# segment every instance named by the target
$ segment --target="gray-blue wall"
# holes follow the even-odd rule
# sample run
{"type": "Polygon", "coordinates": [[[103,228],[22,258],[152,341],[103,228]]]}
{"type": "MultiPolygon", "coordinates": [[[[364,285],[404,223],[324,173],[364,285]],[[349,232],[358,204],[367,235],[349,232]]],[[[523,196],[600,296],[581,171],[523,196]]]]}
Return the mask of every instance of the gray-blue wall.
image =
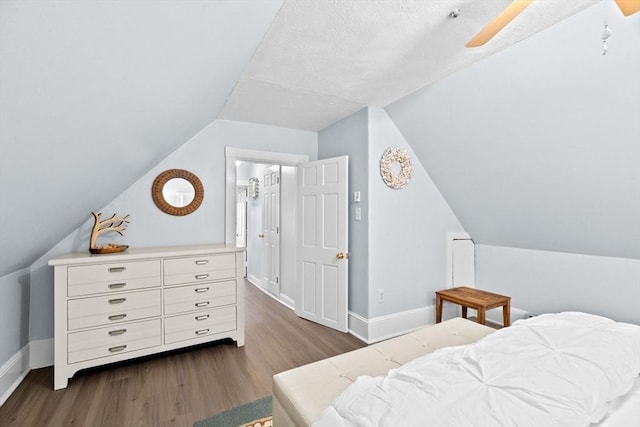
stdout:
{"type": "Polygon", "coordinates": [[[29,339],[28,331],[30,290],[30,275],[28,267],[0,278],[0,367],[16,353],[28,343],[29,339]]]}
{"type": "Polygon", "coordinates": [[[481,245],[476,245],[476,255],[477,265],[476,278],[480,287],[512,296],[512,306],[534,313],[569,311],[582,311],[606,316],[615,320],[640,324],[640,260],[594,256],[481,245]]]}
{"type": "Polygon", "coordinates": [[[603,12],[602,4],[597,4],[513,46],[453,74],[385,108],[416,153],[439,189],[476,243],[489,245],[624,258],[640,259],[640,77],[640,13],[625,18],[612,6],[608,21],[612,31],[607,56],[600,53],[603,12]]]}
{"type": "Polygon", "coordinates": [[[365,317],[368,316],[369,271],[368,232],[369,218],[368,165],[368,121],[367,110],[364,109],[338,122],[318,133],[318,158],[323,159],[345,155],[349,156],[349,296],[349,310],[365,317]],[[357,206],[362,209],[362,221],[354,221],[354,211],[357,206]],[[354,191],[359,191],[361,195],[361,202],[356,203],[352,200],[354,191]]]}
{"type": "Polygon", "coordinates": [[[612,34],[607,55],[600,55],[603,8],[599,3],[511,47],[445,78],[385,108],[477,245],[477,287],[512,295],[514,307],[535,312],[580,309],[638,323],[640,316],[640,166],[640,14],[624,18],[616,11],[608,14],[612,34]]]}
{"type": "MultiPolygon", "coordinates": [[[[147,247],[173,245],[224,242],[225,220],[225,146],[265,151],[305,154],[314,159],[317,152],[317,133],[269,126],[218,120],[208,126],[134,183],[118,197],[104,207],[95,209],[106,214],[130,214],[131,221],[123,237],[115,235],[115,241],[135,247],[147,247]],[[187,216],[171,216],[160,211],[153,202],[151,196],[151,186],[156,176],[165,170],[172,168],[188,169],[199,177],[204,187],[204,200],[198,210],[187,216]]],[[[38,260],[31,268],[30,340],[53,338],[53,269],[45,264],[49,259],[71,251],[87,251],[89,234],[93,221],[87,211],[87,220],[84,225],[72,233],[38,260]]],[[[21,329],[20,325],[6,325],[7,328],[21,329]]]]}
{"type": "Polygon", "coordinates": [[[369,106],[369,184],[370,206],[369,231],[369,318],[377,317],[430,306],[434,303],[435,291],[446,287],[446,237],[448,232],[461,232],[465,231],[460,223],[412,149],[383,108],[369,106]],[[384,184],[380,174],[380,158],[388,147],[397,147],[407,152],[412,160],[414,171],[410,181],[403,189],[393,189],[384,184]],[[379,301],[379,291],[384,290],[384,303],[379,301]]]}

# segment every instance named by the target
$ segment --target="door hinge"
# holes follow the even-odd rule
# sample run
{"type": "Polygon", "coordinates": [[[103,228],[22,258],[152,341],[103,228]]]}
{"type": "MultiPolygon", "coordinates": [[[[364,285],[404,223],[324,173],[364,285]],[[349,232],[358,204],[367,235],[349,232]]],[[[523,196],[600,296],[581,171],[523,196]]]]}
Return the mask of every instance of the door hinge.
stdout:
{"type": "Polygon", "coordinates": [[[279,284],[279,276],[277,276],[276,279],[276,283],[279,284]]]}
{"type": "Polygon", "coordinates": [[[277,226],[276,229],[276,233],[279,234],[279,226],[277,226]]]}

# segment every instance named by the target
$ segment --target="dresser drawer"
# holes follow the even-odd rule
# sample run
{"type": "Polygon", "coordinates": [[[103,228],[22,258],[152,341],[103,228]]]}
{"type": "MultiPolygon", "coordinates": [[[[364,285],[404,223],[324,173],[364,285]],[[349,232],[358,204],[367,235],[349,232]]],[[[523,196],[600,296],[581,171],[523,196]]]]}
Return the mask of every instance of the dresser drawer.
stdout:
{"type": "Polygon", "coordinates": [[[68,334],[68,363],[75,363],[98,358],[105,357],[161,345],[161,319],[155,319],[147,321],[130,323],[110,327],[72,333],[68,334]]]}
{"type": "Polygon", "coordinates": [[[169,317],[164,319],[164,332],[165,344],[188,340],[235,330],[237,326],[236,311],[236,307],[232,306],[211,310],[206,310],[181,316],[169,317]]]}
{"type": "Polygon", "coordinates": [[[199,310],[237,303],[236,302],[236,280],[229,281],[206,283],[164,289],[164,314],[167,315],[196,310],[199,310]]]}
{"type": "Polygon", "coordinates": [[[130,290],[160,286],[161,282],[161,265],[160,260],[151,260],[149,261],[111,263],[96,265],[72,266],[68,267],[67,292],[69,297],[79,296],[107,292],[115,290],[130,290]]]}
{"type": "Polygon", "coordinates": [[[221,254],[219,255],[208,255],[196,257],[174,258],[164,260],[164,281],[165,285],[173,285],[177,284],[233,278],[236,276],[236,271],[235,254],[221,254]]]}
{"type": "Polygon", "coordinates": [[[161,315],[161,289],[153,290],[123,293],[125,292],[114,293],[110,295],[69,300],[67,303],[68,329],[71,330],[96,326],[118,323],[161,315]]]}

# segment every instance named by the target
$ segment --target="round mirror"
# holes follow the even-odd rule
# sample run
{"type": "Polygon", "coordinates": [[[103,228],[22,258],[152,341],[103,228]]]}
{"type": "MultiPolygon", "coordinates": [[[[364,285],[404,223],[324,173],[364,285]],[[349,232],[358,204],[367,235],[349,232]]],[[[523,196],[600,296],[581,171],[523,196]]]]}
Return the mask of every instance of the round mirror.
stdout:
{"type": "Polygon", "coordinates": [[[184,178],[173,178],[166,182],[162,190],[163,197],[166,202],[175,207],[184,207],[191,203],[195,196],[195,190],[192,184],[184,178]]]}
{"type": "Polygon", "coordinates": [[[152,197],[157,207],[164,212],[176,216],[183,216],[191,213],[197,209],[202,202],[204,195],[204,189],[198,177],[192,173],[183,169],[170,169],[160,174],[154,181],[152,188],[152,197]]]}

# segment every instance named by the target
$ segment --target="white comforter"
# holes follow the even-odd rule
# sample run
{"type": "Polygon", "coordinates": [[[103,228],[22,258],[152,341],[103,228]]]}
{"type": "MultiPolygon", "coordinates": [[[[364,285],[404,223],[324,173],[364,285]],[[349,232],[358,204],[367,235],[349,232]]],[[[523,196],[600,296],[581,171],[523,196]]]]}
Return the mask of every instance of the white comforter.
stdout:
{"type": "Polygon", "coordinates": [[[516,322],[511,327],[502,329],[471,345],[446,348],[419,358],[398,369],[391,370],[386,377],[360,377],[326,409],[313,427],[368,426],[410,427],[415,426],[487,427],[500,426],[560,426],[577,427],[600,421],[606,415],[608,403],[629,391],[640,372],[640,326],[615,322],[606,318],[580,313],[562,313],[542,316],[516,322]]]}

